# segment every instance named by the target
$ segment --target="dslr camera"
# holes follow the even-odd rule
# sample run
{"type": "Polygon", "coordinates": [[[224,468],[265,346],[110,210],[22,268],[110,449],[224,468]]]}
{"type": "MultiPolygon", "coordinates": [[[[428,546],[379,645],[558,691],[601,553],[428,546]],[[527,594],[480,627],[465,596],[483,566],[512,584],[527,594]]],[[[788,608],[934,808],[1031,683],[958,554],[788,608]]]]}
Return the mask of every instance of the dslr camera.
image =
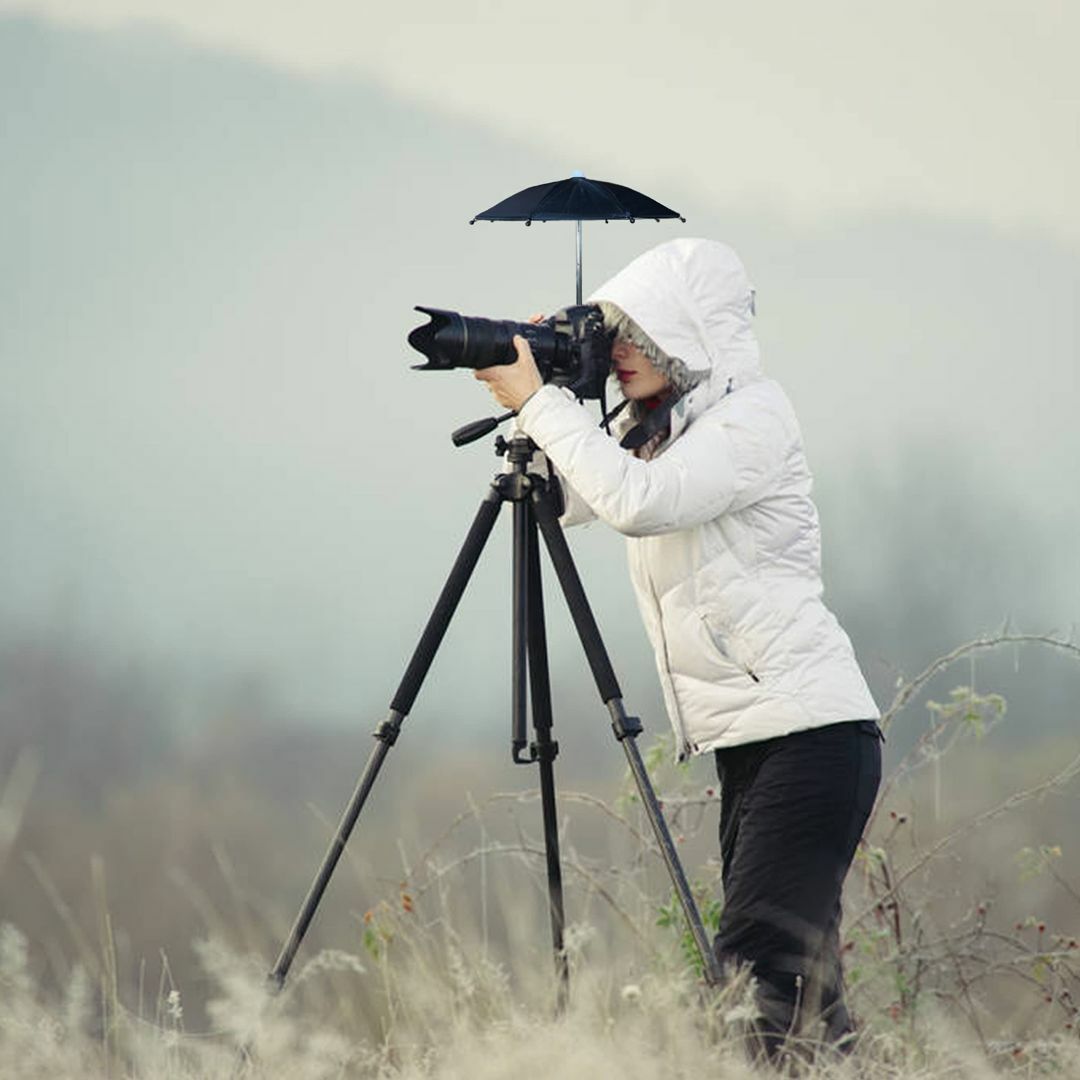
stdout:
{"type": "Polygon", "coordinates": [[[518,359],[512,338],[519,334],[529,343],[543,382],[568,387],[579,399],[602,399],[611,364],[612,334],[605,329],[602,313],[597,305],[578,305],[565,308],[537,324],[462,315],[456,312],[419,306],[414,309],[430,317],[430,321],[415,328],[408,335],[408,343],[426,357],[426,363],[414,366],[418,370],[479,369],[498,364],[512,364],[518,359]]]}

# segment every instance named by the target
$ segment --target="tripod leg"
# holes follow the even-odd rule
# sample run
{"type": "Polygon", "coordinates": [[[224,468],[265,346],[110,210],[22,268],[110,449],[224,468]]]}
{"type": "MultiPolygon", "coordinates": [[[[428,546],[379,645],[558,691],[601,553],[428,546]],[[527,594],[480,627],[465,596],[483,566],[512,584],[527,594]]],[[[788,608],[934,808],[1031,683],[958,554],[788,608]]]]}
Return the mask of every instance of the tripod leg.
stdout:
{"type": "Polygon", "coordinates": [[[297,950],[308,928],[390,747],[396,742],[404,720],[409,712],[488,539],[501,507],[502,495],[496,480],[478,511],[394,697],[388,717],[374,733],[377,741],[322,862],[269,978],[272,988],[282,988],[297,950]]]}
{"type": "Polygon", "coordinates": [[[550,917],[557,981],[557,1013],[565,1010],[569,988],[569,967],[564,945],[565,922],[553,762],[558,754],[558,744],[550,737],[553,723],[537,528],[529,505],[522,505],[526,519],[528,659],[532,705],[532,718],[537,740],[531,746],[531,758],[538,763],[544,828],[550,917]]]}
{"type": "Polygon", "coordinates": [[[512,553],[512,686],[511,690],[512,726],[512,760],[519,764],[528,764],[531,760],[521,756],[527,745],[527,684],[529,637],[529,549],[530,519],[528,504],[520,500],[513,504],[512,553]]]}
{"type": "Polygon", "coordinates": [[[636,737],[642,730],[639,720],[626,714],[620,689],[566,541],[553,509],[547,492],[539,489],[533,492],[531,504],[601,696],[610,713],[614,732],[622,747],[662,856],[702,960],[705,979],[711,985],[718,985],[722,979],[719,965],[703,926],[696,904],[636,743],[636,737]]]}

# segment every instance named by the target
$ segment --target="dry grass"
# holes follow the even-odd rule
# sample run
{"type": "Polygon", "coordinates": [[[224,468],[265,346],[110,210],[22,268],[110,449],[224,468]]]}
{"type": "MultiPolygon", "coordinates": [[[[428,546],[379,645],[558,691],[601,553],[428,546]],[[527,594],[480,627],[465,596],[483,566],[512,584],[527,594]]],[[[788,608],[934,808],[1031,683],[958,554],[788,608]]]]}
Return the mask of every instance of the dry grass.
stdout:
{"type": "MultiPolygon", "coordinates": [[[[329,825],[316,817],[289,832],[290,813],[267,803],[250,777],[209,767],[228,759],[217,745],[213,754],[131,786],[115,780],[110,797],[91,807],[33,791],[41,762],[25,746],[8,767],[0,795],[0,875],[5,923],[0,938],[0,1074],[22,1077],[498,1077],[511,1076],[738,1077],[752,1074],[741,1045],[753,998],[745,980],[708,992],[697,978],[659,860],[630,791],[560,793],[572,992],[566,1013],[556,1016],[537,805],[533,791],[495,793],[461,804],[461,783],[440,786],[426,773],[382,809],[369,842],[351,849],[282,993],[270,995],[265,975],[329,825]],[[424,805],[424,820],[407,828],[394,815],[403,804],[424,805]],[[168,952],[156,947],[163,927],[174,935],[168,952]]],[[[1004,722],[1004,700],[965,685],[912,719],[913,684],[903,685],[888,719],[921,726],[910,754],[894,766],[848,888],[845,936],[851,1001],[864,1026],[853,1060],[840,1063],[819,1052],[808,1076],[954,1077],[1080,1075],[1077,1017],[1080,862],[1071,846],[1079,766],[1075,746],[1043,746],[1024,755],[993,749],[993,734],[1004,722]]],[[[707,919],[716,915],[715,827],[718,793],[693,770],[671,768],[662,743],[648,757],[707,919]]]]}
{"type": "MultiPolygon", "coordinates": [[[[49,1078],[126,1076],[163,1078],[300,1077],[442,1078],[534,1076],[585,1077],[740,1077],[753,1075],[741,1050],[740,1029],[753,1007],[746,985],[736,983],[713,996],[683,972],[657,972],[620,984],[572,948],[576,968],[571,1006],[561,1018],[552,1015],[547,972],[512,973],[441,929],[405,926],[402,918],[394,921],[394,944],[381,957],[321,953],[308,962],[281,996],[268,995],[260,963],[206,943],[198,951],[212,988],[209,1011],[214,1030],[196,1035],[185,1030],[182,994],[164,989],[150,1017],[140,1017],[95,993],[92,980],[77,973],[62,1003],[43,1000],[26,974],[24,941],[8,926],[0,944],[0,977],[5,1003],[0,1019],[0,1067],[5,1075],[49,1078]],[[379,1037],[362,1037],[327,1021],[327,995],[347,996],[365,980],[377,981],[384,995],[385,1025],[379,1037]]],[[[918,1030],[871,1024],[851,1062],[819,1061],[806,1076],[983,1077],[1005,1070],[1014,1075],[1078,1075],[1080,1050],[1074,1041],[1061,1037],[1028,1040],[1018,1055],[1007,1049],[990,1056],[941,1012],[924,1014],[918,1030]]]]}

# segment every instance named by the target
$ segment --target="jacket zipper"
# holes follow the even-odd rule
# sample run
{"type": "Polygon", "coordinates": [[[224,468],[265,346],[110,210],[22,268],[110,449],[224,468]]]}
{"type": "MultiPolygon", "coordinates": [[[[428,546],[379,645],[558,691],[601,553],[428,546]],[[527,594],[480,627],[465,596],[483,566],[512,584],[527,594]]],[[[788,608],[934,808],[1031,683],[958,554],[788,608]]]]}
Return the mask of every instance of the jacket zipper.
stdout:
{"type": "Polygon", "coordinates": [[[671,668],[666,633],[664,629],[662,613],[652,577],[641,551],[637,549],[634,554],[638,564],[638,568],[648,585],[649,593],[653,601],[659,635],[663,646],[663,654],[666,676],[670,689],[670,694],[675,710],[675,725],[678,745],[676,749],[678,760],[683,761],[689,758],[693,749],[687,737],[683,723],[681,708],[671,678],[671,668]]]}

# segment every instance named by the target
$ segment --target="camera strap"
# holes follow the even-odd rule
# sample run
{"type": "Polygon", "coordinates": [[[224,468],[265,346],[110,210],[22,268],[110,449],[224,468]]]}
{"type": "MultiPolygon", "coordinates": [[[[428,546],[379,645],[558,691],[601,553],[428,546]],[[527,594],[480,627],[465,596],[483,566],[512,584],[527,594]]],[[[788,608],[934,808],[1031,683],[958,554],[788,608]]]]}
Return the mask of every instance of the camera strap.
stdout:
{"type": "Polygon", "coordinates": [[[607,434],[611,435],[610,424],[630,403],[630,399],[625,399],[609,412],[605,412],[606,406],[605,396],[602,389],[601,394],[601,410],[603,414],[600,425],[607,434]]]}
{"type": "Polygon", "coordinates": [[[633,451],[643,446],[659,433],[668,428],[673,407],[683,397],[682,393],[674,394],[663,400],[650,410],[639,424],[629,430],[620,441],[620,447],[633,451]]]}

